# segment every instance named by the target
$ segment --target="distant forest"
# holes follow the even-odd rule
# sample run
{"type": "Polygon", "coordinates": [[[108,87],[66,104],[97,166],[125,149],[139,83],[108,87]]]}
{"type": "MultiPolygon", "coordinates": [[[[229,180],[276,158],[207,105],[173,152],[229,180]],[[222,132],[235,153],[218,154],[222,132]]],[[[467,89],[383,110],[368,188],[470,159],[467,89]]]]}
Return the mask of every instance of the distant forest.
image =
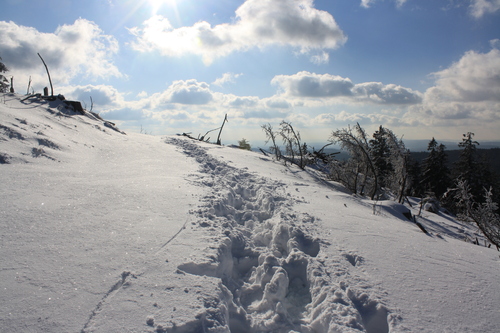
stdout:
{"type": "MultiPolygon", "coordinates": [[[[490,165],[492,170],[498,175],[500,176],[500,148],[480,149],[478,147],[477,151],[480,156],[490,165]]],[[[456,163],[459,159],[460,154],[461,150],[456,149],[454,150],[445,150],[448,158],[447,161],[447,166],[451,169],[454,163],[456,163]]],[[[429,156],[429,152],[423,151],[425,152],[410,152],[412,159],[420,163],[427,157],[429,156]]],[[[342,151],[334,156],[336,159],[341,161],[349,159],[349,153],[342,151]]],[[[326,148],[324,151],[329,154],[339,152],[339,149],[331,148],[326,148]]]]}
{"type": "MultiPolygon", "coordinates": [[[[491,166],[491,170],[500,176],[500,148],[482,149],[478,148],[477,151],[478,155],[488,164],[491,166]]],[[[447,161],[447,166],[451,169],[454,163],[458,161],[460,156],[461,150],[445,150],[448,158],[447,161]]],[[[411,152],[411,157],[415,160],[420,163],[427,157],[429,156],[429,152],[411,152]]],[[[347,154],[346,158],[349,156],[347,154]]]]}

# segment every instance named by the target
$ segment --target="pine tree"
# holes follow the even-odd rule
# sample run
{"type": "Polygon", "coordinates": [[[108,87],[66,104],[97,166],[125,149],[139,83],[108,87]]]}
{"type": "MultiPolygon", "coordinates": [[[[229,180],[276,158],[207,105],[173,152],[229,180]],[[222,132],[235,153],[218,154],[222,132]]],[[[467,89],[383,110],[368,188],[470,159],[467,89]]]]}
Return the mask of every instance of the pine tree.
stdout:
{"type": "Polygon", "coordinates": [[[445,151],[446,147],[442,144],[438,144],[434,137],[428,144],[429,155],[423,160],[422,167],[421,185],[423,185],[423,189],[427,192],[432,192],[439,199],[447,190],[451,183],[449,175],[450,172],[447,166],[447,155],[445,151]]]}
{"type": "Polygon", "coordinates": [[[394,168],[390,161],[390,155],[391,153],[389,145],[387,143],[387,138],[388,134],[386,129],[380,125],[378,132],[377,130],[373,135],[373,139],[369,141],[370,147],[370,151],[376,170],[379,180],[379,184],[381,188],[387,185],[387,179],[394,170],[394,168]]]}
{"type": "Polygon", "coordinates": [[[492,175],[490,170],[488,164],[481,160],[476,147],[479,143],[473,140],[474,133],[468,132],[467,134],[463,134],[462,142],[459,143],[459,147],[463,148],[460,154],[459,160],[455,163],[453,172],[454,178],[466,181],[470,188],[471,193],[475,198],[479,198],[483,195],[484,188],[489,188],[492,183],[492,175]]]}

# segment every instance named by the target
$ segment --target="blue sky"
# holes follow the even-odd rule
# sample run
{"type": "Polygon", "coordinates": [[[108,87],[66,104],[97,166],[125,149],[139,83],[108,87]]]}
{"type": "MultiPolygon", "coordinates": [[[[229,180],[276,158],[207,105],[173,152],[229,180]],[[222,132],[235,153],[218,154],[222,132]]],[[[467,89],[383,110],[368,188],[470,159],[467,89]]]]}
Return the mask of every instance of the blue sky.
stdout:
{"type": "Polygon", "coordinates": [[[464,132],[475,132],[477,140],[500,140],[500,0],[245,0],[106,0],[69,1],[65,0],[3,0],[0,13],[0,55],[14,77],[16,91],[26,93],[28,77],[32,77],[34,90],[39,92],[49,84],[37,51],[43,56],[51,71],[55,92],[83,102],[90,108],[90,96],[94,102],[93,109],[106,118],[116,121],[123,130],[134,131],[142,129],[156,135],[192,132],[194,136],[219,126],[226,113],[229,121],[224,131],[225,143],[233,143],[244,137],[259,144],[264,138],[260,126],[268,122],[277,127],[282,119],[290,121],[307,142],[325,142],[332,131],[358,122],[371,133],[381,124],[407,139],[431,139],[459,141],[464,132]]]}

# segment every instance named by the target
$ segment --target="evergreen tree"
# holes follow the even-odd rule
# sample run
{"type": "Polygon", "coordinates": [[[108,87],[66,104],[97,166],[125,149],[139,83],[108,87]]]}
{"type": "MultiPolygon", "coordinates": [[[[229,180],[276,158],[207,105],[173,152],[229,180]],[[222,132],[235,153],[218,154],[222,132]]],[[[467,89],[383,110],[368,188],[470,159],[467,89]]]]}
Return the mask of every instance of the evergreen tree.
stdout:
{"type": "Polygon", "coordinates": [[[487,163],[481,159],[476,147],[479,143],[473,140],[474,133],[468,132],[467,134],[463,134],[462,142],[460,142],[458,146],[462,148],[458,161],[455,163],[453,172],[454,178],[466,181],[470,188],[471,195],[475,198],[481,198],[485,188],[489,188],[493,184],[492,174],[487,163]]]}
{"type": "Polygon", "coordinates": [[[251,150],[251,147],[248,141],[244,138],[242,140],[238,141],[239,147],[241,149],[247,150],[251,150]]]}
{"type": "Polygon", "coordinates": [[[390,161],[390,157],[391,153],[390,148],[387,142],[387,138],[388,134],[387,130],[382,126],[380,126],[378,131],[373,134],[373,139],[369,141],[370,147],[370,151],[373,161],[379,180],[379,184],[381,188],[387,185],[387,180],[389,176],[394,170],[394,168],[390,161]]]}
{"type": "Polygon", "coordinates": [[[428,146],[429,155],[423,160],[421,181],[424,191],[433,193],[439,199],[447,190],[451,183],[449,175],[450,172],[447,166],[447,155],[445,151],[446,147],[442,144],[438,144],[436,140],[433,137],[428,146]]]}
{"type": "Polygon", "coordinates": [[[420,163],[416,160],[410,156],[410,161],[408,167],[408,172],[410,176],[411,182],[409,190],[409,195],[417,197],[422,197],[425,193],[425,189],[422,183],[422,167],[420,163]]]}

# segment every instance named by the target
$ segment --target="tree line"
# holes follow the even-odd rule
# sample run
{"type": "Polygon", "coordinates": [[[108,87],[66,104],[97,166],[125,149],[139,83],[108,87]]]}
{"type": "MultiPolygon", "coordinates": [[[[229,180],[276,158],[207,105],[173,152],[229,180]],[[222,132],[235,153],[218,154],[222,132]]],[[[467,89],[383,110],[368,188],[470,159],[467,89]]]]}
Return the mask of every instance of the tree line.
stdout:
{"type": "Polygon", "coordinates": [[[499,189],[499,178],[488,162],[478,151],[479,143],[474,140],[474,133],[470,132],[463,134],[462,140],[459,144],[460,152],[459,158],[452,166],[448,168],[448,158],[445,145],[438,143],[433,137],[428,144],[428,155],[423,161],[418,162],[412,158],[410,150],[406,148],[402,138],[397,137],[390,129],[381,126],[370,136],[358,123],[354,126],[335,130],[331,134],[326,145],[318,151],[301,141],[300,133],[288,122],[282,121],[276,131],[269,123],[261,126],[266,136],[266,144],[270,144],[270,152],[262,151],[273,155],[276,159],[288,163],[293,163],[303,169],[309,165],[320,165],[331,180],[339,182],[349,189],[352,193],[367,196],[372,200],[379,200],[393,198],[402,204],[409,196],[422,198],[421,202],[432,201],[435,205],[439,205],[463,220],[476,223],[491,243],[500,246],[500,220],[498,206],[500,202],[499,189]],[[335,144],[349,153],[349,158],[342,161],[336,160],[334,154],[323,153],[324,147],[335,144]]]}

